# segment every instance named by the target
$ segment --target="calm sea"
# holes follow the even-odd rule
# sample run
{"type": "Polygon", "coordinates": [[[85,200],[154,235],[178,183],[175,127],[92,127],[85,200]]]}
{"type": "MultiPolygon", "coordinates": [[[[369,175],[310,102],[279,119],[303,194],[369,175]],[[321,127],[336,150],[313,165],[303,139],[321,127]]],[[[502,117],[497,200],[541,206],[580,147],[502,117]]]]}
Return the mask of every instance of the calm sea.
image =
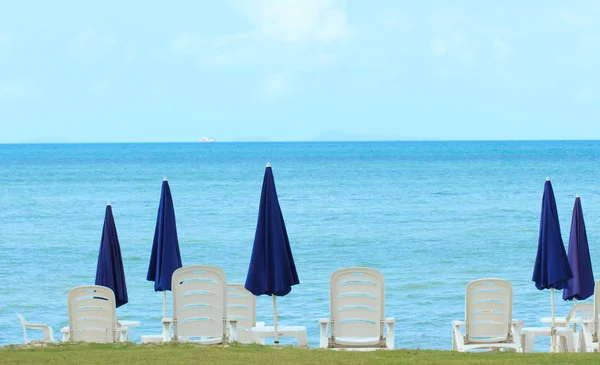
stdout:
{"type": "MultiPolygon", "coordinates": [[[[310,347],[319,346],[319,318],[328,317],[328,277],[337,268],[362,265],[382,270],[386,281],[386,316],[396,317],[396,348],[451,349],[451,321],[464,318],[464,288],[470,280],[493,276],[510,280],[514,289],[514,316],[529,326],[540,326],[539,317],[550,315],[550,291],[537,291],[530,279],[536,254],[543,183],[550,176],[556,196],[563,237],[567,244],[575,194],[581,194],[593,266],[600,269],[600,224],[600,141],[530,141],[518,142],[229,143],[0,145],[0,344],[23,343],[17,312],[32,322],[52,325],[58,339],[60,327],[67,325],[67,291],[74,286],[93,284],[106,202],[112,203],[124,261],[130,302],[116,311],[121,319],[142,320],[142,326],[132,330],[132,339],[138,343],[142,334],[161,334],[162,296],[146,278],[163,176],[168,176],[173,196],[183,264],[217,265],[224,269],[230,282],[244,283],[252,246],[265,163],[271,162],[301,284],[277,302],[281,324],[307,326],[310,347]]],[[[258,297],[257,320],[273,323],[270,297],[258,297]]],[[[557,314],[565,315],[571,305],[557,293],[557,314]]]]}

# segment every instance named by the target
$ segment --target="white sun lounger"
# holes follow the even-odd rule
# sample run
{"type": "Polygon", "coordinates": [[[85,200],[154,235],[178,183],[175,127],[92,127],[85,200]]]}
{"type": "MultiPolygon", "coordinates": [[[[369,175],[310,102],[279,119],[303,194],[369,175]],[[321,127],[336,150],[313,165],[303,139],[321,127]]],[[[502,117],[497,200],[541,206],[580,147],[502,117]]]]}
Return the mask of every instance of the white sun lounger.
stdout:
{"type": "Polygon", "coordinates": [[[117,328],[117,323],[114,293],[110,288],[102,286],[80,286],[70,290],[68,294],[69,340],[73,341],[96,342],[100,343],[115,342],[122,336],[116,332],[127,330],[123,328],[117,328]]]}
{"type": "Polygon", "coordinates": [[[320,348],[342,348],[369,349],[381,348],[394,349],[394,318],[384,318],[385,297],[384,280],[381,272],[372,268],[353,267],[336,270],[332,274],[330,280],[330,319],[320,319],[321,328],[320,335],[320,348]],[[387,336],[384,335],[384,327],[387,327],[387,336]],[[327,332],[327,325],[329,325],[329,336],[327,332]]]}
{"type": "Polygon", "coordinates": [[[512,285],[507,280],[491,278],[475,280],[469,283],[466,288],[465,299],[465,321],[453,321],[453,341],[452,350],[463,352],[481,349],[496,350],[502,348],[521,353],[521,340],[520,329],[522,325],[521,321],[512,320],[512,285]],[[465,334],[461,332],[461,327],[465,327],[465,334]]]}
{"type": "Polygon", "coordinates": [[[196,341],[203,344],[216,344],[236,340],[236,329],[237,321],[233,319],[229,320],[230,328],[229,335],[227,331],[227,301],[226,278],[224,271],[218,267],[212,266],[193,265],[181,267],[174,272],[172,278],[172,291],[173,319],[163,319],[163,323],[173,325],[173,341],[196,341]]]}

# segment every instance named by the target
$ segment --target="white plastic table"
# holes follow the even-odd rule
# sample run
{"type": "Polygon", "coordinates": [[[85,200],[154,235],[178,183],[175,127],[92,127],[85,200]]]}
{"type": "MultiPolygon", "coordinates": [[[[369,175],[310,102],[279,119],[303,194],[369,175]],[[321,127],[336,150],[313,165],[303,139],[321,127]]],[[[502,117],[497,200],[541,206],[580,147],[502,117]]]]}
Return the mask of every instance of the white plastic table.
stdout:
{"type": "MultiPolygon", "coordinates": [[[[579,348],[579,340],[571,329],[565,327],[566,323],[566,317],[555,317],[554,319],[556,330],[556,337],[563,338],[566,348],[563,349],[562,342],[558,342],[558,350],[563,351],[572,352],[579,348]]],[[[527,327],[522,329],[522,342],[523,352],[533,352],[533,343],[536,336],[550,336],[551,327],[527,327]]],[[[570,322],[576,324],[586,325],[586,322],[580,318],[572,318],[570,322]]],[[[543,317],[539,320],[543,323],[548,324],[552,323],[552,317],[543,317]]]]}
{"type": "MultiPolygon", "coordinates": [[[[564,327],[566,323],[566,317],[555,317],[555,326],[564,327]]],[[[543,323],[546,323],[551,324],[552,322],[552,318],[550,317],[543,317],[539,320],[543,323]]],[[[581,323],[581,320],[575,318],[570,322],[575,323],[581,323]]]]}
{"type": "MultiPolygon", "coordinates": [[[[582,330],[580,328],[579,335],[575,334],[573,342],[574,351],[584,351],[580,347],[582,330]]],[[[574,324],[577,324],[581,326],[593,325],[593,321],[586,321],[581,318],[572,318],[570,322],[574,324]]],[[[566,324],[566,317],[555,317],[555,327],[564,327],[566,324]]],[[[542,323],[551,324],[552,322],[552,317],[542,317],[540,320],[542,323]]]]}
{"type": "MultiPolygon", "coordinates": [[[[535,336],[552,336],[551,327],[524,327],[521,331],[521,341],[523,352],[533,352],[535,336]]],[[[559,351],[573,352],[575,348],[573,341],[574,339],[574,333],[570,328],[557,326],[559,327],[555,327],[555,335],[558,340],[564,339],[565,347],[561,346],[561,342],[560,340],[557,347],[559,351]]]]}
{"type": "MultiPolygon", "coordinates": [[[[117,341],[119,342],[130,341],[130,327],[137,327],[141,326],[141,321],[136,321],[120,320],[118,321],[121,326],[117,328],[117,337],[118,335],[117,341]]],[[[69,328],[70,327],[66,326],[61,329],[61,332],[63,335],[62,341],[65,342],[70,340],[70,335],[69,328]]]]}

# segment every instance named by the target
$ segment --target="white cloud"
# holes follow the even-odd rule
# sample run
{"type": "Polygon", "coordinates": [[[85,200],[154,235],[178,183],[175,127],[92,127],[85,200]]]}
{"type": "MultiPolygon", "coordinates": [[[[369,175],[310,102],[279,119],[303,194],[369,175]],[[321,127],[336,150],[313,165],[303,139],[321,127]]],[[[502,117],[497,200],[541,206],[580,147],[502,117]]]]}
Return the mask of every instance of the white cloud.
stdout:
{"type": "Polygon", "coordinates": [[[313,42],[328,43],[338,40],[346,36],[348,30],[345,1],[323,0],[239,0],[236,2],[242,12],[253,24],[257,32],[264,37],[287,43],[313,42]]]}
{"type": "Polygon", "coordinates": [[[14,81],[12,82],[8,82],[0,83],[0,100],[9,100],[27,98],[34,96],[39,92],[33,83],[28,81],[14,81]]]}
{"type": "Polygon", "coordinates": [[[291,88],[289,76],[284,73],[272,73],[266,77],[262,86],[262,94],[264,101],[272,101],[280,98],[286,95],[291,92],[291,88]]]}
{"type": "Polygon", "coordinates": [[[87,27],[80,30],[70,45],[70,51],[74,56],[82,58],[96,58],[101,56],[117,44],[117,40],[114,35],[101,33],[90,27],[87,27]]]}
{"type": "Polygon", "coordinates": [[[495,39],[492,44],[492,59],[500,63],[503,63],[507,61],[511,55],[512,51],[512,47],[505,41],[501,39],[495,39]]]}
{"type": "Polygon", "coordinates": [[[103,93],[109,90],[110,86],[109,82],[105,80],[97,80],[91,84],[90,90],[94,93],[103,93]]]}
{"type": "Polygon", "coordinates": [[[594,21],[593,17],[590,17],[590,14],[585,14],[573,9],[565,7],[560,7],[562,8],[557,9],[557,17],[559,21],[567,25],[572,26],[586,28],[597,24],[597,21],[594,21]]]}
{"type": "Polygon", "coordinates": [[[397,12],[386,12],[383,16],[382,20],[382,24],[385,28],[398,30],[405,31],[410,28],[410,23],[408,14],[397,12]]]}
{"type": "Polygon", "coordinates": [[[339,51],[349,33],[345,4],[345,0],[232,0],[233,7],[251,23],[249,28],[236,33],[209,36],[192,32],[181,33],[173,40],[172,49],[176,55],[194,58],[202,67],[217,68],[250,68],[270,74],[262,84],[257,85],[258,92],[267,100],[273,100],[292,91],[289,79],[296,73],[332,65],[340,58],[339,51]],[[280,70],[280,73],[272,73],[272,70],[280,70]]]}
{"type": "Polygon", "coordinates": [[[575,99],[579,101],[585,102],[589,102],[598,100],[600,95],[600,94],[597,89],[592,88],[588,87],[583,87],[576,91],[575,95],[575,99]]]}
{"type": "Polygon", "coordinates": [[[453,10],[443,9],[445,10],[437,10],[432,13],[429,20],[429,27],[431,35],[430,48],[431,52],[441,62],[448,63],[454,67],[472,67],[476,62],[474,42],[470,39],[470,33],[466,31],[468,23],[466,15],[453,10]]]}
{"type": "Polygon", "coordinates": [[[431,50],[435,56],[440,57],[445,55],[448,51],[449,46],[448,46],[447,42],[443,39],[438,37],[439,38],[434,39],[431,44],[431,50]]]}
{"type": "Polygon", "coordinates": [[[231,3],[251,24],[250,28],[240,32],[209,37],[198,33],[188,32],[179,34],[172,43],[173,51],[178,55],[196,58],[202,66],[222,68],[253,67],[268,69],[284,69],[288,72],[330,65],[336,58],[335,53],[330,50],[332,46],[347,38],[348,30],[345,1],[321,0],[236,0],[231,3]]]}
{"type": "Polygon", "coordinates": [[[0,58],[4,57],[8,52],[9,47],[11,42],[11,40],[8,34],[0,33],[0,58]]]}

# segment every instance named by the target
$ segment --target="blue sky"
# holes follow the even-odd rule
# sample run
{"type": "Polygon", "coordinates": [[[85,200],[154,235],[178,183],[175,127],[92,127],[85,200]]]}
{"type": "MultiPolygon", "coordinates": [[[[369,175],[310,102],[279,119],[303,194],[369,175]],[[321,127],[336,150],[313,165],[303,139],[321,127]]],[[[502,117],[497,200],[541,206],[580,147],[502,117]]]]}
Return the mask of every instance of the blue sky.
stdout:
{"type": "Polygon", "coordinates": [[[243,0],[162,2],[154,1],[0,1],[0,143],[31,142],[95,142],[196,141],[207,135],[222,141],[253,140],[290,141],[324,139],[600,139],[600,1],[519,1],[243,0]]]}

